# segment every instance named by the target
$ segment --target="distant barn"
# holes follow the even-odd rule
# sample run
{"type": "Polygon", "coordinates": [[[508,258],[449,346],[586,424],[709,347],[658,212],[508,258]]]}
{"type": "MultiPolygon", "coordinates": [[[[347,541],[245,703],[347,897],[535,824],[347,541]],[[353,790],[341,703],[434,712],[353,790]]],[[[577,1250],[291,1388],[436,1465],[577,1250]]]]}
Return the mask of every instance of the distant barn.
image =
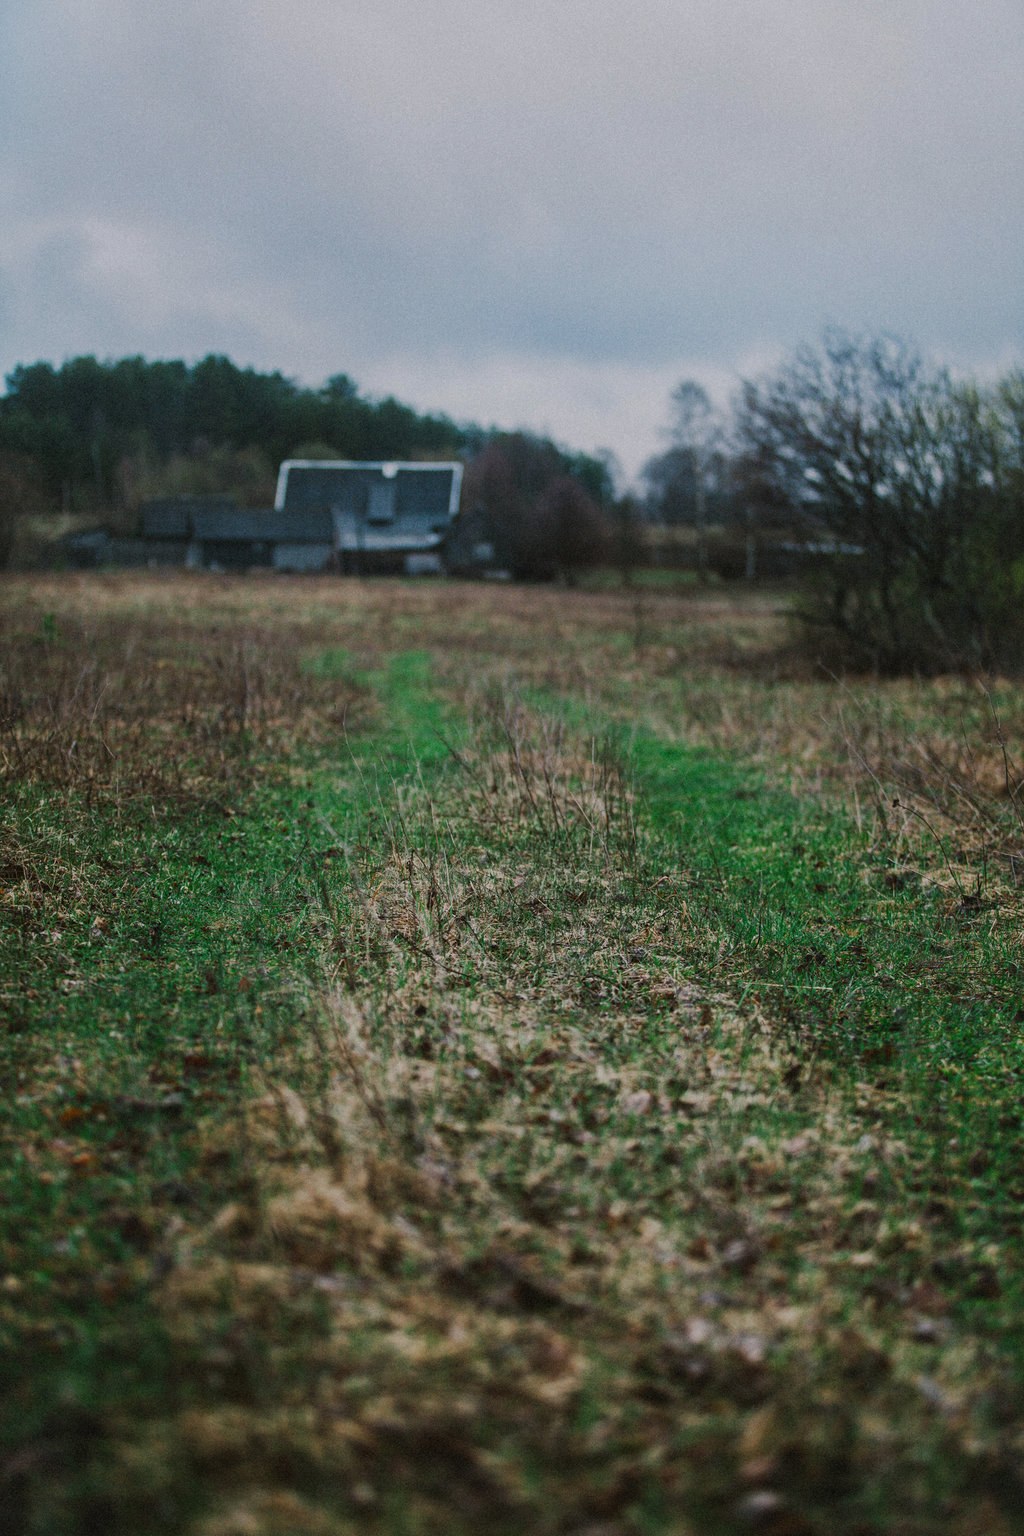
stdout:
{"type": "Polygon", "coordinates": [[[420,573],[444,569],[443,546],[458,511],[463,468],[460,463],[383,462],[288,460],[281,465],[274,508],[286,517],[329,512],[332,521],[334,546],[341,569],[352,572],[394,572],[420,573]]]}
{"type": "Polygon", "coordinates": [[[141,507],[137,538],[115,538],[103,529],[85,530],[65,539],[65,558],[77,568],[105,566],[181,566],[219,570],[268,569],[289,572],[341,571],[426,573],[446,570],[446,547],[458,512],[463,466],[459,463],[395,463],[287,460],[281,465],[274,509],[240,509],[230,496],[177,496],[149,499],[141,507]]]}

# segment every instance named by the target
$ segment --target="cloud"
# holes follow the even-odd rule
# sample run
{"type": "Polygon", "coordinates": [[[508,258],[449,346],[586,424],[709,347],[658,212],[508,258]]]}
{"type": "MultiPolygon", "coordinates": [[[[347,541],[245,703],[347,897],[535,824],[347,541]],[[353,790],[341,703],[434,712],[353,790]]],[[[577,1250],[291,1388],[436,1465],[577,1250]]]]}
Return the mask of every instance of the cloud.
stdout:
{"type": "Polygon", "coordinates": [[[181,0],[9,0],[0,35],[6,81],[0,113],[0,356],[4,363],[84,349],[194,355],[215,348],[313,381],[340,368],[397,393],[406,379],[422,403],[492,417],[532,394],[555,435],[602,441],[636,459],[637,399],[686,370],[724,378],[748,356],[812,336],[826,320],[911,333],[946,355],[977,362],[1021,352],[1024,25],[1014,0],[759,0],[711,6],[691,0],[583,0],[351,0],[181,0]]]}

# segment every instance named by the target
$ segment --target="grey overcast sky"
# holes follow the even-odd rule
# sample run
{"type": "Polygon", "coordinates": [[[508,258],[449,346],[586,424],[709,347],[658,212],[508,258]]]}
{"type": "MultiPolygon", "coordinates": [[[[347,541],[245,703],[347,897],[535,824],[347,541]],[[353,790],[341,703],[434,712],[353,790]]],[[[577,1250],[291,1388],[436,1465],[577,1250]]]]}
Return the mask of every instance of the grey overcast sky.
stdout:
{"type": "Polygon", "coordinates": [[[689,375],[719,393],[828,324],[906,334],[939,359],[982,372],[1018,365],[1024,354],[1024,16],[1021,0],[537,0],[53,0],[4,0],[0,10],[0,366],[85,353],[197,358],[210,350],[314,384],[345,370],[365,389],[481,421],[535,427],[585,450],[607,445],[631,472],[658,446],[671,385],[689,375]]]}

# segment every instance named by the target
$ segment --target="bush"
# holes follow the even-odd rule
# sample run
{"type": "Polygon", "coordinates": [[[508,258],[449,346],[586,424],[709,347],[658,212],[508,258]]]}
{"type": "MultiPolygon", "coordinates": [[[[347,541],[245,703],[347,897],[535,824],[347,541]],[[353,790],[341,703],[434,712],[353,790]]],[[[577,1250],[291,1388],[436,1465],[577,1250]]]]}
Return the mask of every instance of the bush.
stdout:
{"type": "Polygon", "coordinates": [[[494,437],[468,467],[461,503],[493,551],[493,562],[522,580],[575,580],[579,571],[600,561],[609,546],[609,531],[601,508],[572,470],[575,462],[548,441],[521,432],[494,437]]]}
{"type": "Polygon", "coordinates": [[[744,386],[738,420],[741,448],[776,501],[785,501],[813,557],[809,563],[799,615],[809,640],[835,663],[885,672],[933,672],[955,668],[1019,668],[1024,662],[1024,375],[1014,375],[991,391],[955,381],[943,370],[929,370],[907,345],[887,338],[860,340],[829,332],[819,348],[805,348],[773,376],[744,386]]]}

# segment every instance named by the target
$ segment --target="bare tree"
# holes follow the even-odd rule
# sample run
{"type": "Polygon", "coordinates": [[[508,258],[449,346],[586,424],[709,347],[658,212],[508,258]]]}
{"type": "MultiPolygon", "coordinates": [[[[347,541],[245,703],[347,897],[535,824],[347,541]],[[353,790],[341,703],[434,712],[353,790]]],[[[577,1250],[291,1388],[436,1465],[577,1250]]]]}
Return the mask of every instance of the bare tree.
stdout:
{"type": "Polygon", "coordinates": [[[723,436],[721,423],[703,386],[693,380],[683,380],[673,390],[670,397],[674,416],[670,434],[676,454],[692,479],[694,491],[694,519],[697,537],[697,556],[698,572],[702,580],[707,578],[708,568],[707,537],[707,479],[713,456],[720,448],[723,436]]]}
{"type": "Polygon", "coordinates": [[[561,580],[574,586],[580,571],[597,563],[605,550],[607,530],[601,510],[593,499],[576,480],[566,474],[550,481],[535,504],[533,515],[536,545],[554,565],[561,580]]]}
{"type": "Polygon", "coordinates": [[[805,347],[773,375],[744,385],[738,412],[738,439],[769,493],[788,504],[807,541],[820,552],[818,597],[807,614],[845,641],[848,654],[889,670],[991,661],[1010,632],[994,614],[988,567],[995,527],[1007,524],[997,478],[1012,462],[1012,410],[969,384],[956,384],[944,370],[928,369],[913,348],[894,338],[855,338],[832,330],[818,347],[805,347]]]}

